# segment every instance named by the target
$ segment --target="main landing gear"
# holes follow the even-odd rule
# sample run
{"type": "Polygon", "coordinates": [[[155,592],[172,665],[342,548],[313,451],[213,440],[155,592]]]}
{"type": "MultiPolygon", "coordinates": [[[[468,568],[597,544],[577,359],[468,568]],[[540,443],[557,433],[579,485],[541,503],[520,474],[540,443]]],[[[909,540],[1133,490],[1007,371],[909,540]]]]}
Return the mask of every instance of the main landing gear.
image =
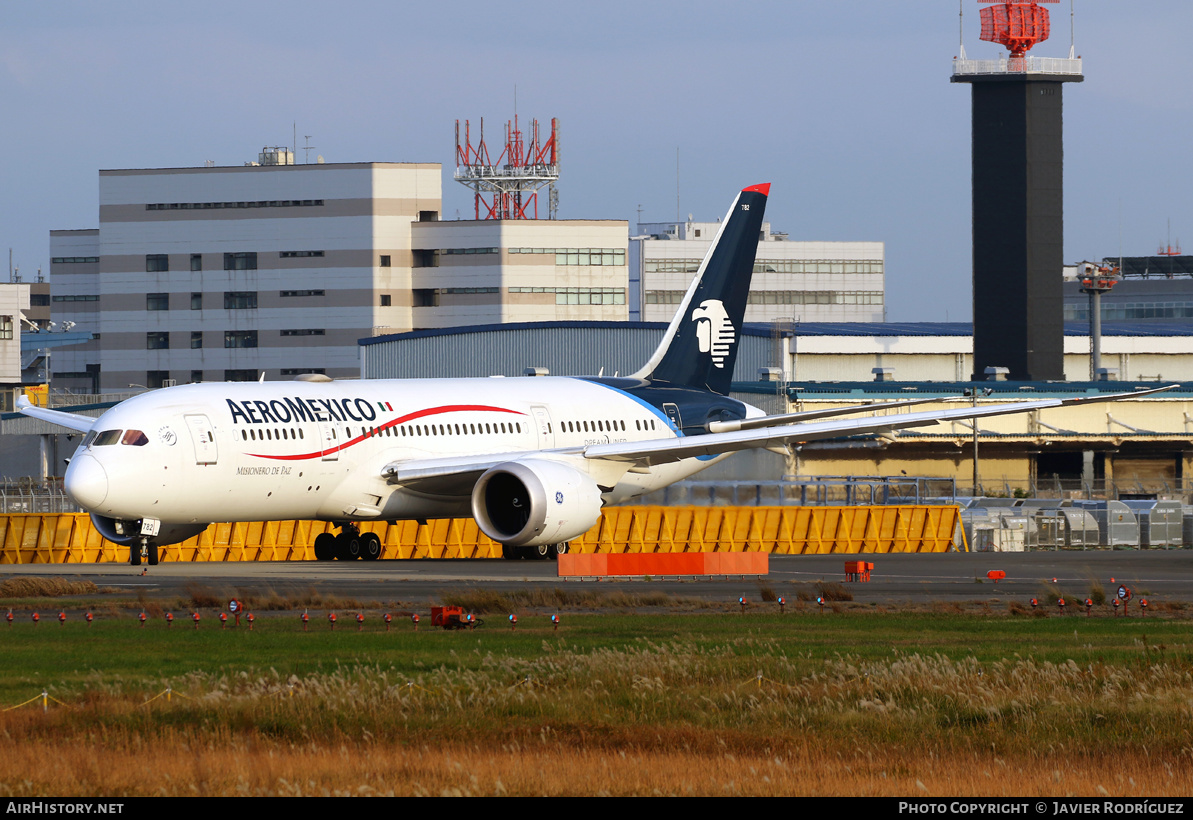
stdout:
{"type": "Polygon", "coordinates": [[[539,560],[549,559],[556,560],[558,556],[567,553],[569,546],[568,541],[554,544],[546,544],[529,547],[515,547],[503,545],[502,550],[502,557],[508,560],[522,559],[539,560]]]}
{"type": "Polygon", "coordinates": [[[342,561],[361,559],[370,561],[379,559],[382,550],[380,539],[376,534],[371,532],[361,533],[357,525],[353,523],[342,524],[340,534],[323,533],[317,536],[314,543],[314,552],[317,560],[326,561],[336,559],[342,561]]]}

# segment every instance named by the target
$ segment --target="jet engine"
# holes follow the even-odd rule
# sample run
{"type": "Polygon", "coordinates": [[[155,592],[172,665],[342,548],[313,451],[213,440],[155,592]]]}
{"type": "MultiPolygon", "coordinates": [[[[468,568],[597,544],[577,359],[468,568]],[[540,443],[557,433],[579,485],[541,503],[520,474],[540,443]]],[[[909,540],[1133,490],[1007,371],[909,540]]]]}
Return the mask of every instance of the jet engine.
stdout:
{"type": "Polygon", "coordinates": [[[591,477],[565,464],[545,460],[528,459],[496,465],[483,474],[475,484],[472,494],[472,513],[482,533],[505,546],[533,546],[564,542],[583,534],[597,522],[602,505],[601,490],[591,477]]]}
{"type": "MultiPolygon", "coordinates": [[[[105,539],[120,545],[140,544],[142,523],[141,519],[116,519],[91,513],[90,517],[94,526],[105,539]]],[[[164,546],[181,542],[204,531],[209,524],[174,524],[162,522],[158,534],[150,537],[148,542],[153,545],[164,546]]]]}

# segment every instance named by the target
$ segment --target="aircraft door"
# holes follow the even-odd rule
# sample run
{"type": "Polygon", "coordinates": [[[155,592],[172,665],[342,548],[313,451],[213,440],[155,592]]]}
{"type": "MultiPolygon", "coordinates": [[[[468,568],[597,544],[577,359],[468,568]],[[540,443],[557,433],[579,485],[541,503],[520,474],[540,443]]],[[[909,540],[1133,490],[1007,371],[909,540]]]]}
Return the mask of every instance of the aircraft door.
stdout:
{"type": "Polygon", "coordinates": [[[186,415],[184,418],[188,427],[195,450],[196,464],[205,465],[217,463],[218,453],[212,425],[206,415],[186,415]]]}
{"type": "Polygon", "coordinates": [[[676,404],[672,403],[664,403],[662,407],[664,414],[670,419],[677,429],[682,430],[683,426],[681,414],[676,404]]]}
{"type": "Polygon", "coordinates": [[[555,447],[555,439],[549,411],[545,407],[539,406],[532,406],[532,411],[537,432],[538,444],[538,449],[549,449],[555,447]]]}
{"type": "Polygon", "coordinates": [[[338,461],[338,449],[340,445],[339,436],[340,435],[335,424],[329,421],[318,421],[321,441],[322,461],[338,461]]]}

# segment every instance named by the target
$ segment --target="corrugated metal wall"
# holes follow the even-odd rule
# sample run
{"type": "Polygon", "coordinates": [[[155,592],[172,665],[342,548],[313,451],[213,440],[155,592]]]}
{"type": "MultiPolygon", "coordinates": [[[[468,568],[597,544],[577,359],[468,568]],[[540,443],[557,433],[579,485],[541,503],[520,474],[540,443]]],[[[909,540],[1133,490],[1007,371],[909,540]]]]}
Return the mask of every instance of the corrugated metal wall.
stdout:
{"type": "MultiPolygon", "coordinates": [[[[451,334],[405,334],[361,346],[362,378],[426,378],[508,376],[521,376],[527,367],[544,367],[556,376],[595,375],[603,369],[605,376],[628,375],[636,370],[653,354],[666,328],[660,323],[593,324],[580,327],[546,323],[539,325],[490,326],[482,329],[457,328],[451,334]]],[[[758,368],[782,366],[778,348],[785,340],[777,341],[767,333],[748,330],[742,334],[734,375],[735,381],[756,381],[758,368]]]]}

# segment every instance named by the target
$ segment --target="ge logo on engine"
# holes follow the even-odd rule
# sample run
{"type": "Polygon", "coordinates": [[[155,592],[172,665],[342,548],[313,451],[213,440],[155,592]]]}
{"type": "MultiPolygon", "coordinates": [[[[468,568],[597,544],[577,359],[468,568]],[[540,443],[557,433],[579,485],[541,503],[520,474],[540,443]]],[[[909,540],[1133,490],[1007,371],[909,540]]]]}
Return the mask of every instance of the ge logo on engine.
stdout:
{"type": "Polygon", "coordinates": [[[564,499],[563,493],[557,491],[555,495],[555,499],[557,504],[562,504],[564,499]]]}

